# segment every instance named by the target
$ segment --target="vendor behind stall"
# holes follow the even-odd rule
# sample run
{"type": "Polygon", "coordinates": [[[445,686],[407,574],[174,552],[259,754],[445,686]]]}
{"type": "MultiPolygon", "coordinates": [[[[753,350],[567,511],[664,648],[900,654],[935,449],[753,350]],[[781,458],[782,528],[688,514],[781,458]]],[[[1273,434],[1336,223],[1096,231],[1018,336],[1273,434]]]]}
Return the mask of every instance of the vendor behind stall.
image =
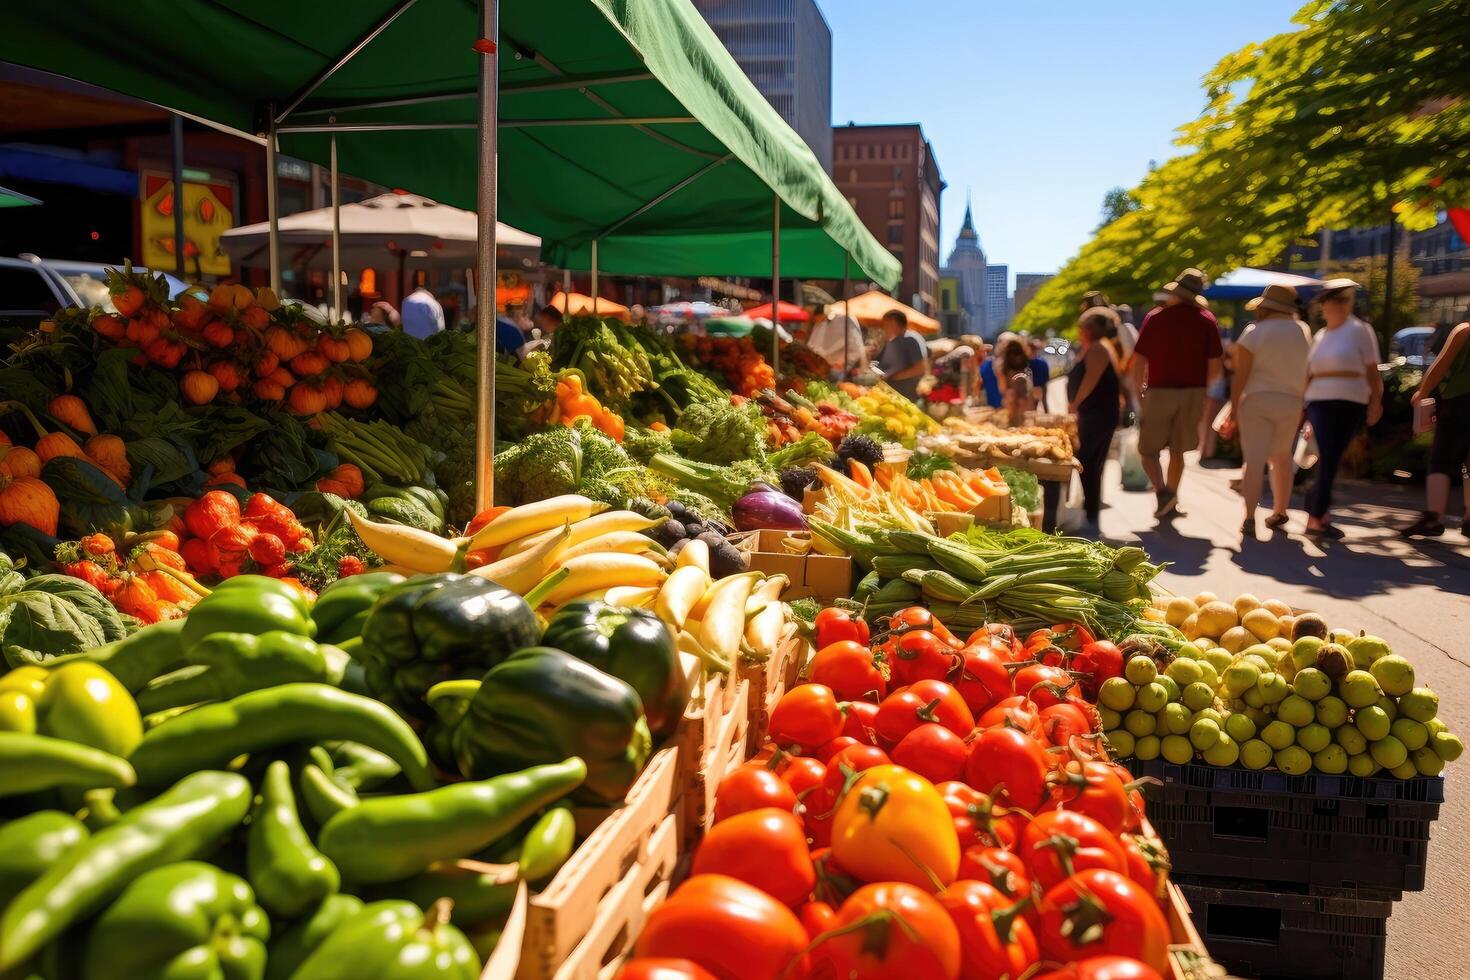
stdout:
{"type": "Polygon", "coordinates": [[[909,330],[906,314],[898,310],[889,310],[882,319],[885,342],[877,357],[876,368],[888,384],[911,401],[917,401],[919,383],[928,370],[927,348],[924,341],[915,331],[909,330]]]}

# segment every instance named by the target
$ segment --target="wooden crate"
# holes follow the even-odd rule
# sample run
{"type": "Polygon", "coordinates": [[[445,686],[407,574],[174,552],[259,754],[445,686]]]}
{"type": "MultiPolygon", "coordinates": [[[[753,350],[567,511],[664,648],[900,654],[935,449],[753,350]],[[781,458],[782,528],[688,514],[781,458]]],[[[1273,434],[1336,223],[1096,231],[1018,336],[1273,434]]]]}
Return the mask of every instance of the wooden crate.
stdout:
{"type": "Polygon", "coordinates": [[[1171,935],[1168,950],[1170,972],[1168,980],[1213,980],[1229,977],[1228,971],[1212,960],[1192,920],[1189,904],[1178,887],[1171,882],[1167,886],[1163,904],[1171,935]]]}
{"type": "Polygon", "coordinates": [[[528,892],[526,882],[520,882],[512,909],[494,949],[485,963],[479,980],[514,980],[521,956],[528,905],[528,892]]]}
{"type": "Polygon", "coordinates": [[[750,680],[717,675],[706,682],[706,697],[703,705],[691,707],[686,713],[679,735],[681,762],[679,777],[680,799],[678,804],[684,847],[691,850],[713,822],[714,796],[718,786],[728,772],[745,761],[747,754],[746,733],[749,720],[750,680]],[[728,700],[722,695],[725,690],[734,691],[733,697],[728,700]]]}
{"type": "Polygon", "coordinates": [[[742,660],[740,666],[741,677],[750,681],[750,696],[747,704],[748,722],[746,733],[747,758],[755,753],[764,742],[769,723],[770,713],[786,691],[796,683],[801,669],[811,655],[810,643],[792,624],[788,627],[777,650],[765,660],[742,660]]]}
{"type": "Polygon", "coordinates": [[[612,948],[624,932],[627,944],[638,934],[642,914],[627,897],[634,889],[645,897],[671,878],[678,851],[678,821],[672,817],[678,803],[678,746],[672,745],[657,752],[629,792],[622,807],[605,811],[586,809],[577,811],[579,829],[595,824],[575,852],[544,890],[530,899],[517,980],[585,980],[597,977],[603,964],[620,954],[612,948]],[[610,925],[608,920],[624,924],[622,931],[610,925]],[[632,882],[643,881],[641,891],[632,882]]]}

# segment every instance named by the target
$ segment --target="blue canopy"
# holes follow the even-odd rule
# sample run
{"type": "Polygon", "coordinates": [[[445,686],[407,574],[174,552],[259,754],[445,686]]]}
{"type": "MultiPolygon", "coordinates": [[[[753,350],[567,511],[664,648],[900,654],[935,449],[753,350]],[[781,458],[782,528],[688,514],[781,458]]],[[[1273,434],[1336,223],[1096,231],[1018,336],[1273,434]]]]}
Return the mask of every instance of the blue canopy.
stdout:
{"type": "Polygon", "coordinates": [[[1308,295],[1320,288],[1321,280],[1290,273],[1246,267],[1241,267],[1215,280],[1204,292],[1205,297],[1212,300],[1246,300],[1260,295],[1268,285],[1285,285],[1293,287],[1302,295],[1308,295]]]}

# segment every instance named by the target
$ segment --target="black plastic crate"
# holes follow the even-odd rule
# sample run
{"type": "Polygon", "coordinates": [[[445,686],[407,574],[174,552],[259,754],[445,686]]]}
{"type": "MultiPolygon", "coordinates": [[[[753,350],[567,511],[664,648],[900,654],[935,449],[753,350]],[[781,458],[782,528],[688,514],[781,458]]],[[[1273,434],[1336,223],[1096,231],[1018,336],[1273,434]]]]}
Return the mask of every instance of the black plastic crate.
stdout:
{"type": "Polygon", "coordinates": [[[1235,879],[1196,878],[1175,874],[1172,879],[1190,906],[1192,918],[1211,957],[1238,976],[1266,980],[1289,977],[1310,980],[1377,980],[1384,975],[1387,919],[1393,909],[1390,895],[1365,889],[1331,889],[1314,886],[1298,886],[1288,891],[1265,890],[1282,886],[1253,886],[1235,879]]]}
{"type": "Polygon", "coordinates": [[[1150,762],[1135,765],[1135,774],[1159,777],[1163,784],[1146,786],[1149,819],[1171,852],[1174,869],[1185,874],[1226,876],[1237,879],[1346,888],[1369,887],[1399,892],[1423,889],[1431,827],[1438,814],[1444,788],[1440,779],[1399,781],[1330,777],[1290,777],[1277,773],[1199,766],[1177,766],[1150,762]],[[1334,797],[1306,793],[1337,788],[1349,795],[1334,797]],[[1389,789],[1401,790],[1402,798],[1388,797],[1389,789]]]}

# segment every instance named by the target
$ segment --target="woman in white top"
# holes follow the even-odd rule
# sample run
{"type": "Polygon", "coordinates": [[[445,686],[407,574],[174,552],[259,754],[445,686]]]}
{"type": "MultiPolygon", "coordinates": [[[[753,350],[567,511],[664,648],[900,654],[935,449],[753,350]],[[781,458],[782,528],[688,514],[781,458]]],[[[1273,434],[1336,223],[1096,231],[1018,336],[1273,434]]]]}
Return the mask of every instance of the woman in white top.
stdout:
{"type": "Polygon", "coordinates": [[[1319,448],[1316,480],[1306,494],[1307,536],[1315,540],[1343,538],[1343,532],[1328,521],[1333,484],[1344,453],[1365,423],[1372,426],[1382,415],[1383,383],[1378,371],[1379,343],[1372,328],[1352,314],[1358,284],[1349,279],[1328,279],[1317,299],[1326,325],[1314,338],[1308,361],[1308,383],[1305,393],[1306,413],[1319,448]]]}
{"type": "Polygon", "coordinates": [[[1245,520],[1241,530],[1244,538],[1256,538],[1255,514],[1262,492],[1266,469],[1269,465],[1272,494],[1272,510],[1264,525],[1273,530],[1285,525],[1292,484],[1292,454],[1301,419],[1311,337],[1308,326],[1297,318],[1296,290],[1288,285],[1273,285],[1245,305],[1259,317],[1234,344],[1234,370],[1231,392],[1232,414],[1239,431],[1244,458],[1242,493],[1245,499],[1245,520]]]}

